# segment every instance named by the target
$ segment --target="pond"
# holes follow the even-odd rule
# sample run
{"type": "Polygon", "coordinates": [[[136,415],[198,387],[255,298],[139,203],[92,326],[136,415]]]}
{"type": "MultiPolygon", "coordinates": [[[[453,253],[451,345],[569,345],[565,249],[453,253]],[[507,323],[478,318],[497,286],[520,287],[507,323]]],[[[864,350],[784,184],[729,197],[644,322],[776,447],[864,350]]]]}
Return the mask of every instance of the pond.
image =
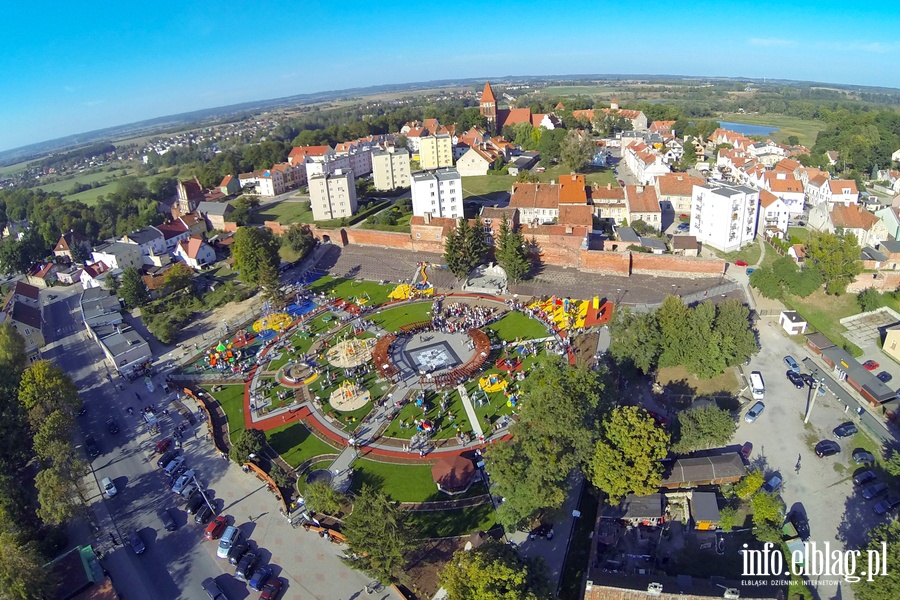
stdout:
{"type": "Polygon", "coordinates": [[[765,125],[756,125],[743,123],[720,121],[720,128],[732,131],[740,134],[750,136],[769,136],[780,129],[777,127],[765,125]]]}

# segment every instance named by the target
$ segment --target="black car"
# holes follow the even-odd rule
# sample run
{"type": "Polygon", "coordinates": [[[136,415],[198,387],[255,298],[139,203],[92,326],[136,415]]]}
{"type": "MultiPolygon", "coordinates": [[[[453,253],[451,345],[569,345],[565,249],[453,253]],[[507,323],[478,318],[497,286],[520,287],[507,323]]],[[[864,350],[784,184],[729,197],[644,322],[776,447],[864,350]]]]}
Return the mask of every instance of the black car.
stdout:
{"type": "Polygon", "coordinates": [[[259,552],[246,552],[239,562],[235,570],[235,578],[241,581],[246,582],[250,579],[260,559],[259,552]]]}
{"type": "Polygon", "coordinates": [[[213,515],[213,512],[205,502],[197,512],[194,518],[195,523],[203,525],[207,524],[211,519],[213,515]]]}
{"type": "Polygon", "coordinates": [[[787,379],[798,389],[801,389],[805,387],[805,383],[803,379],[800,375],[795,372],[791,370],[787,370],[786,375],[787,379]]]}
{"type": "Polygon", "coordinates": [[[200,491],[195,489],[191,496],[188,498],[185,510],[188,515],[195,514],[204,506],[206,505],[203,495],[200,491]]]}
{"type": "Polygon", "coordinates": [[[833,431],[833,433],[838,439],[854,436],[858,431],[857,427],[851,422],[846,422],[836,427],[833,431]]]}
{"type": "Polygon", "coordinates": [[[865,470],[857,474],[853,477],[854,484],[858,486],[866,484],[876,480],[877,476],[873,471],[869,470],[865,470]]]}
{"type": "Polygon", "coordinates": [[[800,375],[803,380],[807,385],[811,387],[815,386],[816,381],[814,377],[812,375],[803,373],[805,374],[800,375]]]}
{"type": "Polygon", "coordinates": [[[841,450],[840,445],[836,442],[832,440],[821,440],[815,447],[816,454],[820,457],[826,457],[838,454],[841,450]]]}
{"type": "Polygon", "coordinates": [[[156,464],[157,464],[158,468],[163,468],[170,462],[175,458],[176,454],[174,451],[168,451],[161,456],[158,460],[156,464]]]}
{"type": "Polygon", "coordinates": [[[877,503],[873,508],[874,512],[879,515],[885,514],[900,505],[900,497],[895,498],[887,498],[877,503]]]}
{"type": "Polygon", "coordinates": [[[874,456],[869,452],[863,449],[858,448],[853,451],[852,456],[853,460],[858,464],[874,464],[875,460],[874,456]]]}
{"type": "Polygon", "coordinates": [[[228,553],[228,559],[231,565],[237,565],[243,557],[250,549],[249,543],[245,541],[240,541],[240,542],[232,546],[228,553]]]}
{"type": "Polygon", "coordinates": [[[167,531],[173,531],[177,529],[177,525],[175,521],[167,509],[159,509],[156,513],[162,523],[164,527],[167,531]]]}
{"type": "Polygon", "coordinates": [[[110,434],[115,434],[119,432],[119,427],[115,419],[111,418],[106,421],[106,426],[110,434]]]}
{"type": "Polygon", "coordinates": [[[100,449],[94,437],[90,435],[85,437],[85,446],[87,453],[91,458],[96,457],[100,455],[100,449]]]}
{"type": "Polygon", "coordinates": [[[225,600],[226,597],[213,578],[207,578],[202,583],[202,587],[207,594],[210,600],[225,600]]]}
{"type": "Polygon", "coordinates": [[[789,514],[788,519],[793,525],[799,536],[802,540],[807,540],[810,535],[809,523],[807,517],[802,513],[798,511],[794,511],[789,514]]]}
{"type": "Polygon", "coordinates": [[[131,531],[128,536],[128,543],[131,547],[135,554],[141,555],[146,549],[145,545],[136,531],[131,531]]]}
{"type": "Polygon", "coordinates": [[[863,497],[867,500],[871,500],[884,494],[889,490],[886,484],[882,482],[878,482],[863,489],[862,492],[863,497]]]}

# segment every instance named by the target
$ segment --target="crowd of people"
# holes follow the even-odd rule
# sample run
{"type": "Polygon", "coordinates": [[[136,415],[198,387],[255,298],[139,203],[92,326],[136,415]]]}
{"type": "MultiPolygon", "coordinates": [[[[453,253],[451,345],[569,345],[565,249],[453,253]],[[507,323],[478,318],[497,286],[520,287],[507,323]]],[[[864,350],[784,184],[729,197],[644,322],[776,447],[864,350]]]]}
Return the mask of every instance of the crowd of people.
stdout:
{"type": "Polygon", "coordinates": [[[458,331],[467,331],[474,328],[482,328],[501,317],[499,308],[457,302],[451,303],[444,307],[441,298],[435,301],[432,313],[432,329],[446,333],[454,333],[458,331]]]}

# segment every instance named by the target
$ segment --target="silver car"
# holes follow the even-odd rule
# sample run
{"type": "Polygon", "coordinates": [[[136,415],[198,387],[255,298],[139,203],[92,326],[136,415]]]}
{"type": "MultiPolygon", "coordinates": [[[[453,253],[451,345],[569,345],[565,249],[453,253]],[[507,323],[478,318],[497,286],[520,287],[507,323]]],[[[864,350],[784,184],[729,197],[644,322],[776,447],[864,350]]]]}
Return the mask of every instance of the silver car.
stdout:
{"type": "Polygon", "coordinates": [[[181,494],[187,485],[193,481],[194,475],[194,470],[188,470],[179,477],[178,478],[173,485],[172,492],[176,494],[181,494]]]}
{"type": "Polygon", "coordinates": [[[745,421],[748,423],[752,423],[761,415],[764,410],[765,406],[763,402],[759,401],[752,406],[745,416],[745,421]]]}

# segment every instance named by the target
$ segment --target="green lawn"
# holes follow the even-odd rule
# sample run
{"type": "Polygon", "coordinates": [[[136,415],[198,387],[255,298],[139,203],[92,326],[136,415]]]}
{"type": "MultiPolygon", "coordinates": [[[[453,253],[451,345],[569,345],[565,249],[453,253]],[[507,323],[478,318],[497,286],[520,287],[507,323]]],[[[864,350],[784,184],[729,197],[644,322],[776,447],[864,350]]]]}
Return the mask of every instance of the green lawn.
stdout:
{"type": "Polygon", "coordinates": [[[109,180],[113,180],[121,176],[121,169],[117,169],[113,171],[107,171],[105,166],[101,171],[84,173],[73,177],[38,186],[38,188],[43,190],[48,193],[57,192],[65,195],[67,191],[72,189],[75,184],[92,184],[96,182],[101,182],[109,180]]]}
{"type": "Polygon", "coordinates": [[[811,148],[815,143],[817,134],[826,127],[825,121],[807,120],[795,117],[773,114],[757,115],[733,113],[725,113],[718,118],[723,121],[770,126],[780,128],[771,137],[778,142],[786,142],[787,138],[792,135],[797,136],[801,144],[811,148]]]}
{"type": "Polygon", "coordinates": [[[488,326],[488,329],[495,331],[502,340],[509,342],[519,339],[524,340],[547,337],[548,335],[546,327],[540,322],[527,316],[521,312],[515,311],[509,313],[498,321],[488,326]]]}
{"type": "Polygon", "coordinates": [[[387,309],[369,317],[370,320],[384,329],[390,332],[396,332],[401,326],[423,321],[430,321],[433,302],[422,302],[413,304],[387,309]]]}
{"type": "MultiPolygon", "coordinates": [[[[516,180],[514,176],[504,175],[486,175],[482,176],[470,176],[462,178],[462,185],[465,198],[473,197],[494,198],[502,192],[509,193],[516,180]]],[[[578,172],[585,175],[586,184],[590,185],[595,183],[604,186],[608,183],[617,186],[616,176],[611,169],[591,167],[585,167],[578,172]]],[[[557,165],[547,168],[544,172],[535,173],[541,182],[546,183],[553,181],[558,182],[561,175],[568,175],[571,171],[562,165],[557,165]]]]}
{"type": "Polygon", "coordinates": [[[412,402],[406,404],[401,410],[399,414],[388,426],[384,432],[383,436],[401,439],[411,439],[416,432],[413,423],[415,419],[427,418],[431,420],[436,429],[435,439],[449,439],[455,437],[458,431],[469,433],[473,431],[461,399],[458,393],[454,390],[448,394],[448,410],[443,416],[439,418],[441,396],[431,391],[425,393],[426,405],[428,409],[425,413],[412,402]],[[401,428],[400,421],[405,422],[406,428],[401,428]],[[449,419],[451,414],[454,420],[449,419]]]}
{"type": "Polygon", "coordinates": [[[306,332],[299,331],[291,336],[291,351],[283,350],[280,357],[270,362],[267,369],[272,371],[276,371],[293,358],[307,353],[317,337],[319,335],[329,330],[334,323],[332,315],[328,312],[314,319],[306,325],[306,332]]]}
{"type": "Polygon", "coordinates": [[[400,465],[363,459],[353,462],[353,483],[350,491],[357,493],[363,485],[367,484],[380,489],[396,501],[405,502],[421,502],[438,499],[447,499],[447,496],[438,492],[431,473],[432,465],[400,465]]]}
{"type": "Polygon", "coordinates": [[[342,449],[338,449],[326,443],[311,433],[303,423],[295,422],[267,431],[266,437],[270,446],[289,464],[295,468],[305,461],[318,455],[339,453],[342,449]]]}
{"type": "Polygon", "coordinates": [[[808,229],[804,227],[789,227],[788,232],[790,239],[791,243],[805,243],[809,238],[810,233],[808,229]]]}
{"type": "Polygon", "coordinates": [[[738,251],[727,253],[721,252],[709,246],[706,246],[722,259],[730,262],[734,262],[738,260],[743,260],[753,267],[759,260],[762,252],[759,241],[755,240],[753,243],[738,251]]]}
{"type": "Polygon", "coordinates": [[[368,301],[369,305],[379,305],[388,301],[388,296],[396,286],[392,285],[383,285],[376,282],[343,278],[337,278],[327,275],[309,285],[308,289],[316,293],[323,292],[332,296],[355,302],[360,297],[368,301]]]}
{"type": "Polygon", "coordinates": [[[496,517],[492,504],[489,502],[481,505],[459,509],[438,511],[413,511],[409,513],[408,523],[416,533],[416,537],[423,538],[433,538],[463,536],[476,531],[488,531],[497,524],[496,517]]]}
{"type": "Polygon", "coordinates": [[[411,232],[410,221],[412,217],[411,212],[400,217],[395,225],[372,224],[367,222],[363,223],[358,227],[361,229],[366,229],[384,231],[407,233],[411,232]]]}
{"type": "Polygon", "coordinates": [[[282,224],[305,223],[312,223],[313,217],[309,202],[303,201],[291,201],[285,200],[262,207],[251,215],[251,223],[261,224],[267,221],[276,221],[282,224]]]}
{"type": "Polygon", "coordinates": [[[6,166],[0,167],[0,176],[7,176],[25,170],[30,161],[22,162],[6,166]]]}
{"type": "Polygon", "coordinates": [[[222,407],[226,415],[228,421],[230,438],[233,442],[242,431],[246,428],[243,412],[244,385],[224,385],[220,391],[211,393],[210,389],[204,390],[215,398],[222,407]]]}
{"type": "Polygon", "coordinates": [[[838,320],[861,312],[856,300],[856,295],[848,293],[838,296],[827,296],[822,289],[805,298],[801,298],[790,295],[782,299],[785,305],[801,314],[813,329],[825,334],[832,342],[843,347],[854,357],[858,357],[863,354],[862,350],[845,339],[843,335],[846,329],[838,320]]]}

